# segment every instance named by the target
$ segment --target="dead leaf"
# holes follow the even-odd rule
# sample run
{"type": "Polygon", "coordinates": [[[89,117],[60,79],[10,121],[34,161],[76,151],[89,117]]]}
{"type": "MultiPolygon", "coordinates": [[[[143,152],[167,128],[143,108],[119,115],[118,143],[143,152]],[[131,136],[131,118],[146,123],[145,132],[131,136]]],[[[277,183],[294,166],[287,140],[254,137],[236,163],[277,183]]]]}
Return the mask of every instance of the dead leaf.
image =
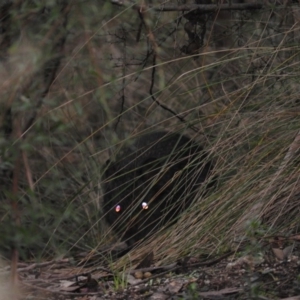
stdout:
{"type": "Polygon", "coordinates": [[[288,259],[290,258],[294,248],[294,245],[289,245],[291,246],[286,247],[283,249],[284,259],[288,259]]]}
{"type": "Polygon", "coordinates": [[[141,282],[143,280],[141,279],[137,279],[132,275],[128,274],[126,279],[129,284],[134,285],[135,285],[141,282]]]}
{"type": "Polygon", "coordinates": [[[157,292],[155,293],[151,296],[150,300],[164,300],[169,299],[169,296],[161,292],[157,292]]]}
{"type": "Polygon", "coordinates": [[[179,292],[182,288],[183,287],[183,283],[181,281],[175,280],[173,281],[172,281],[168,284],[166,288],[170,293],[175,294],[179,292]]]}
{"type": "Polygon", "coordinates": [[[272,250],[277,259],[282,260],[284,260],[284,254],[282,249],[278,248],[272,248],[272,250]]]}
{"type": "Polygon", "coordinates": [[[205,297],[217,297],[230,294],[237,293],[243,290],[239,288],[224,288],[224,289],[217,291],[200,292],[199,295],[205,297]]]}

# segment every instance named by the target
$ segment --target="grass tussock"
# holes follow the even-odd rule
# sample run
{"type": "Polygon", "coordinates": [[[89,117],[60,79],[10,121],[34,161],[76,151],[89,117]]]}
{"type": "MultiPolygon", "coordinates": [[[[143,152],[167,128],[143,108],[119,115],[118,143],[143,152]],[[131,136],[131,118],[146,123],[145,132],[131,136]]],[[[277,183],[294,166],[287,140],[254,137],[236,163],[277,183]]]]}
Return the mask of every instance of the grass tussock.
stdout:
{"type": "MultiPolygon", "coordinates": [[[[90,0],[90,3],[62,4],[60,8],[50,5],[46,8],[41,4],[18,4],[6,8],[9,16],[7,26],[11,38],[5,49],[8,59],[1,62],[0,75],[1,80],[0,195],[3,204],[0,209],[0,242],[3,255],[8,256],[12,248],[17,248],[23,257],[37,259],[94,250],[114,240],[114,232],[105,224],[102,209],[102,177],[107,159],[116,157],[122,146],[146,132],[165,130],[171,132],[183,132],[204,148],[214,166],[212,173],[206,184],[211,180],[217,181],[207,194],[204,187],[198,190],[193,203],[175,224],[157,233],[123,258],[120,264],[132,263],[152,248],[157,262],[171,261],[191,253],[219,253],[231,247],[236,240],[263,239],[279,233],[288,234],[298,231],[299,215],[299,127],[299,41],[298,6],[286,10],[281,7],[265,7],[259,11],[232,12],[226,30],[230,38],[222,36],[224,21],[209,17],[201,50],[192,54],[183,54],[180,48],[188,39],[184,24],[190,21],[177,12],[158,14],[151,10],[145,18],[143,29],[139,29],[141,19],[128,8],[105,4],[101,9],[90,0]],[[20,34],[26,24],[26,36],[20,34]],[[41,18],[31,18],[32,13],[41,18]]],[[[203,29],[198,23],[194,30],[199,32],[203,29]]]]}

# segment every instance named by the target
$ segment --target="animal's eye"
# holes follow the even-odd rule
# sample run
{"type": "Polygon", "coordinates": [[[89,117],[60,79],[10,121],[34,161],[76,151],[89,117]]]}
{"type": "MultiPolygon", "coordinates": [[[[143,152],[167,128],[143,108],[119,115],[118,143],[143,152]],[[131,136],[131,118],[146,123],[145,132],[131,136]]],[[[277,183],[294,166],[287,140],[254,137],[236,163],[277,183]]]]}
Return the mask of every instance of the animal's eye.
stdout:
{"type": "Polygon", "coordinates": [[[121,206],[119,205],[118,204],[115,208],[115,212],[119,213],[121,210],[121,206]]]}
{"type": "Polygon", "coordinates": [[[147,210],[149,208],[147,203],[146,202],[142,202],[142,209],[147,210]]]}

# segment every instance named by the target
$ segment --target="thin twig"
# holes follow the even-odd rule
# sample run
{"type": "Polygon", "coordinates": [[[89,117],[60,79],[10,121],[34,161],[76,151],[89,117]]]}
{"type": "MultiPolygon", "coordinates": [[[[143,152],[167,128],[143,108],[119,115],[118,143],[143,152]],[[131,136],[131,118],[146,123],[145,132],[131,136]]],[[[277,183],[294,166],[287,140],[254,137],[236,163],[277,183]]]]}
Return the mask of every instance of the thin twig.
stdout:
{"type": "Polygon", "coordinates": [[[199,12],[205,12],[203,13],[213,12],[221,10],[255,10],[263,8],[263,4],[252,3],[236,4],[223,4],[217,5],[213,4],[201,5],[194,4],[176,5],[167,4],[156,6],[148,5],[150,6],[142,5],[133,5],[129,2],[118,0],[111,0],[112,4],[120,6],[133,6],[131,7],[140,11],[144,11],[150,9],[157,11],[188,11],[199,10],[199,12]]]}

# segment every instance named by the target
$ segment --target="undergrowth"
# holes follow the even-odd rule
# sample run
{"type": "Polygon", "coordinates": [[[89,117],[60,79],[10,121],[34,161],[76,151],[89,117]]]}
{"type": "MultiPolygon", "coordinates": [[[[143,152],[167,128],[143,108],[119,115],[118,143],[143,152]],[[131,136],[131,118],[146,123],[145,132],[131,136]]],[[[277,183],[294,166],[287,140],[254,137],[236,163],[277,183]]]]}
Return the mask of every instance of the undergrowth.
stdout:
{"type": "MultiPolygon", "coordinates": [[[[2,256],[9,257],[12,249],[17,249],[24,259],[42,259],[98,249],[114,240],[114,232],[105,225],[101,205],[103,193],[101,183],[106,161],[114,157],[122,145],[147,131],[164,130],[172,132],[183,132],[204,147],[215,166],[210,180],[217,179],[214,188],[206,194],[200,189],[192,206],[181,217],[176,224],[157,233],[120,260],[117,265],[121,268],[144,256],[151,248],[155,253],[155,259],[159,264],[193,253],[221,253],[232,247],[233,243],[265,238],[280,233],[297,233],[299,221],[299,105],[298,24],[291,10],[265,8],[255,12],[234,12],[227,30],[231,30],[231,51],[214,48],[216,36],[206,34],[203,48],[192,55],[180,52],[180,45],[186,43],[187,33],[183,28],[186,20],[180,12],[160,13],[151,10],[143,15],[144,24],[140,30],[140,16],[130,8],[116,7],[107,2],[101,7],[95,3],[69,3],[62,1],[61,5],[34,3],[20,3],[6,8],[6,33],[9,38],[3,53],[6,59],[1,62],[1,92],[0,179],[1,183],[0,240],[2,256]],[[286,15],[286,21],[282,23],[274,12],[286,15]]],[[[116,285],[124,285],[123,278],[115,276],[116,285]]],[[[209,19],[208,28],[213,28],[214,19],[209,19]]]]}

